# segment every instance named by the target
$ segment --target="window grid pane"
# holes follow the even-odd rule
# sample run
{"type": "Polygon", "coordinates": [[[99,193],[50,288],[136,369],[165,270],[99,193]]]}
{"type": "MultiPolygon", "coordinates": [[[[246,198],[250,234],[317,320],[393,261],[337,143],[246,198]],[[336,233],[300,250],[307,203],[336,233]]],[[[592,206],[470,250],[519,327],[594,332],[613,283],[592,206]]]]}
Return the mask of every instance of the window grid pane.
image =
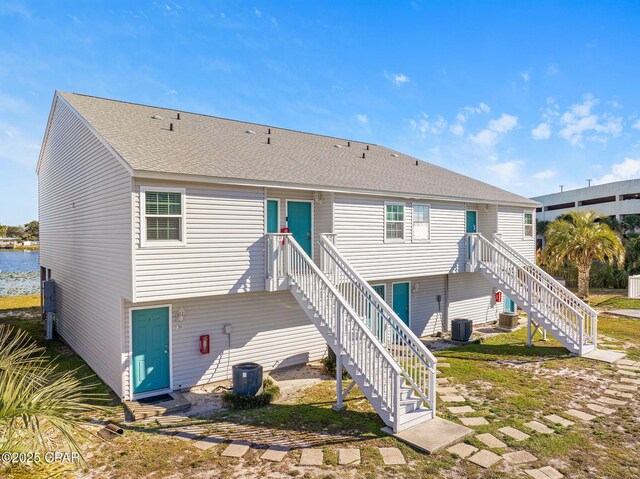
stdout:
{"type": "Polygon", "coordinates": [[[181,215],[181,193],[175,192],[146,192],[145,201],[145,211],[147,215],[181,215]]]}
{"type": "Polygon", "coordinates": [[[147,220],[147,240],[173,240],[180,241],[180,224],[181,218],[177,217],[149,217],[147,220]]]}
{"type": "Polygon", "coordinates": [[[404,221],[404,205],[399,205],[387,204],[386,207],[386,221],[404,221]]]}
{"type": "Polygon", "coordinates": [[[386,227],[386,239],[404,239],[404,227],[403,229],[404,223],[402,222],[387,222],[386,227]]]}
{"type": "Polygon", "coordinates": [[[525,216],[524,221],[525,225],[532,225],[533,223],[533,215],[531,214],[525,214],[525,216]]]}

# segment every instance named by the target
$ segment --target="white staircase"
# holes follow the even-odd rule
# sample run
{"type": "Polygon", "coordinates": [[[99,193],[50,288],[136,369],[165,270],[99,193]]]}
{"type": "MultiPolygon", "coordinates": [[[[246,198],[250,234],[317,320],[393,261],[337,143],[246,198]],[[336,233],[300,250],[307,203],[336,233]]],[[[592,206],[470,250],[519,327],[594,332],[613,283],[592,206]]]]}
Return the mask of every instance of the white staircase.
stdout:
{"type": "Polygon", "coordinates": [[[435,417],[435,358],[415,336],[409,338],[407,331],[387,318],[389,313],[381,314],[379,302],[385,303],[372,291],[362,294],[359,298],[353,297],[348,301],[341,290],[341,284],[335,285],[309,257],[290,234],[269,234],[269,263],[268,280],[273,288],[278,288],[283,278],[289,289],[337,356],[339,364],[343,366],[376,410],[386,425],[398,432],[435,417]],[[414,351],[416,341],[422,348],[414,351]]]}
{"type": "Polygon", "coordinates": [[[469,246],[468,271],[479,271],[497,288],[503,291],[526,312],[530,320],[542,327],[571,352],[578,355],[583,355],[597,348],[597,313],[543,270],[512,248],[495,234],[491,241],[476,232],[468,235],[469,246]]]}

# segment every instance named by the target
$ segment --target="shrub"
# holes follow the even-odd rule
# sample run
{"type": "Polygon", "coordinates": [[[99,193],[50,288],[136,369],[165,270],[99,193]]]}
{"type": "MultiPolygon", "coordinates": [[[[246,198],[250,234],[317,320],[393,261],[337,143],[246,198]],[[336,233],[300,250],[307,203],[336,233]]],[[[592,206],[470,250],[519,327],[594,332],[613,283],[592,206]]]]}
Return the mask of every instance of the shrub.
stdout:
{"type": "MultiPolygon", "coordinates": [[[[336,375],[336,355],[331,348],[327,345],[327,355],[321,361],[326,373],[333,377],[337,376],[336,375]]],[[[343,367],[342,376],[344,380],[350,377],[347,371],[343,367]]]]}
{"type": "Polygon", "coordinates": [[[280,390],[277,384],[270,378],[265,378],[263,381],[263,389],[260,394],[253,396],[237,395],[230,391],[225,392],[222,397],[224,403],[228,406],[237,409],[248,409],[266,406],[279,397],[280,393],[280,390]]]}

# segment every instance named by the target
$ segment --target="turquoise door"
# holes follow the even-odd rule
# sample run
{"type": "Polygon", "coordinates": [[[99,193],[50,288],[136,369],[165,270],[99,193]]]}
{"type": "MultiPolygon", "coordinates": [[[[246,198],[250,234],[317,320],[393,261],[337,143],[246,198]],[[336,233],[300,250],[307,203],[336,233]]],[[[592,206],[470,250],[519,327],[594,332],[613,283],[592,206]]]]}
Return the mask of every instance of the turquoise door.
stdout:
{"type": "MultiPolygon", "coordinates": [[[[384,334],[385,328],[385,323],[382,316],[378,312],[373,306],[370,306],[369,318],[369,327],[374,333],[378,339],[382,340],[384,334]]],[[[385,299],[385,285],[373,285],[372,288],[384,301],[385,299]]]]}
{"type": "Polygon", "coordinates": [[[376,285],[372,286],[372,288],[384,301],[385,299],[385,285],[376,285]]]}
{"type": "Polygon", "coordinates": [[[409,325],[409,306],[410,296],[409,298],[410,289],[408,281],[401,283],[393,283],[393,305],[392,307],[395,312],[405,324],[409,325]]]}
{"type": "Polygon", "coordinates": [[[132,310],[132,339],[133,393],[136,394],[170,388],[169,349],[169,307],[132,310]]]}
{"type": "Polygon", "coordinates": [[[267,233],[278,233],[278,216],[279,212],[278,205],[278,200],[267,200],[267,233]]]}
{"type": "MultiPolygon", "coordinates": [[[[477,211],[471,210],[466,210],[466,233],[477,233],[477,211]]],[[[471,242],[467,239],[467,253],[469,259],[471,256],[471,242]]]]}
{"type": "Polygon", "coordinates": [[[287,204],[287,225],[291,234],[309,256],[312,256],[312,224],[311,203],[300,201],[289,201],[287,204]]]}

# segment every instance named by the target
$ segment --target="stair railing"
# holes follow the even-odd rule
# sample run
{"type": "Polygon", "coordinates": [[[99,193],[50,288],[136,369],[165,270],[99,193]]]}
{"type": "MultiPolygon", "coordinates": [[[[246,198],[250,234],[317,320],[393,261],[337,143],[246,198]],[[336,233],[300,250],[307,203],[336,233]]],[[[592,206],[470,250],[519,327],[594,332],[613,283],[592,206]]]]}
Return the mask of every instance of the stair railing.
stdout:
{"type": "Polygon", "coordinates": [[[494,243],[498,249],[518,263],[542,283],[573,308],[579,312],[585,318],[584,333],[586,342],[597,346],[597,327],[598,313],[592,308],[545,271],[527,258],[508,244],[498,235],[494,233],[493,236],[494,243]]]}
{"type": "Polygon", "coordinates": [[[326,275],[354,310],[363,323],[366,324],[378,341],[384,345],[391,355],[400,365],[406,379],[435,415],[436,405],[436,358],[389,306],[346,260],[334,245],[335,237],[322,234],[318,243],[321,247],[321,266],[326,275]]]}
{"type": "Polygon", "coordinates": [[[401,383],[404,379],[400,366],[366,326],[336,288],[290,234],[273,234],[273,241],[277,240],[276,244],[272,243],[282,254],[282,258],[273,260],[273,264],[282,268],[281,272],[287,277],[291,286],[297,288],[304,296],[335,340],[334,345],[336,354],[342,354],[345,361],[350,361],[358,374],[362,375],[379,401],[382,408],[388,412],[393,421],[393,429],[398,431],[400,418],[400,399],[401,383]]]}
{"type": "Polygon", "coordinates": [[[537,312],[547,319],[561,332],[577,345],[581,355],[584,346],[588,339],[585,335],[585,319],[583,315],[530,272],[529,268],[525,268],[495,245],[479,234],[469,234],[469,240],[471,244],[471,262],[475,269],[481,264],[500,279],[504,284],[520,297],[532,312],[537,312]]]}

